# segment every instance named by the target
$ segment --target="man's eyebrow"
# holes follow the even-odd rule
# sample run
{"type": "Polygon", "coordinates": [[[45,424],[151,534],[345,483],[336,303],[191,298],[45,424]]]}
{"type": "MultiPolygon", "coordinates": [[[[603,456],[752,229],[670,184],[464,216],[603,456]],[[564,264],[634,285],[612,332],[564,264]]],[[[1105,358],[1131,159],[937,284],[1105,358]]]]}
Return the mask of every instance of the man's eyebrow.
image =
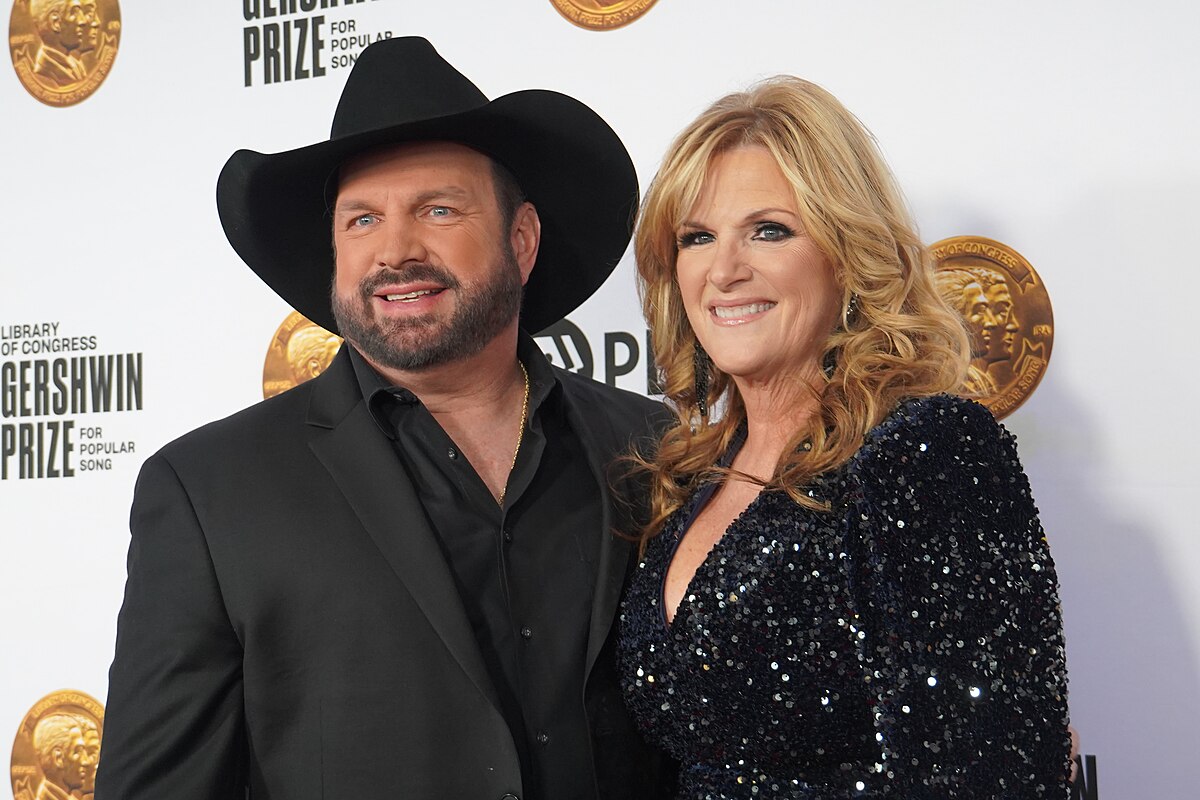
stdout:
{"type": "Polygon", "coordinates": [[[470,197],[470,193],[465,189],[458,186],[451,185],[425,191],[415,196],[413,201],[415,205],[422,205],[431,201],[444,199],[449,200],[457,200],[461,201],[470,197]]]}
{"type": "MultiPolygon", "coordinates": [[[[471,197],[470,193],[462,187],[451,185],[424,191],[414,196],[410,201],[412,205],[417,206],[440,200],[462,201],[471,197]]],[[[335,213],[351,213],[377,210],[372,203],[361,200],[349,199],[337,202],[334,209],[335,213]]]]}
{"type": "Polygon", "coordinates": [[[365,202],[361,201],[350,200],[338,202],[334,209],[335,213],[359,212],[371,210],[371,206],[365,202]]]}

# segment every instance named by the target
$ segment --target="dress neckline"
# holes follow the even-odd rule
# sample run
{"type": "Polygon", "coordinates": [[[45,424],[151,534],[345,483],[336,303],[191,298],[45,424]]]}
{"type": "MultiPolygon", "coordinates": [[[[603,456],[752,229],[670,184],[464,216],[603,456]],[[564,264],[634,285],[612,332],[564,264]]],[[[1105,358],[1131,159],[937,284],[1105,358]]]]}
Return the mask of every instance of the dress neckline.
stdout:
{"type": "MultiPolygon", "coordinates": [[[[731,529],[762,496],[761,490],[731,522],[697,565],[685,587],[671,619],[667,619],[667,606],[665,598],[666,580],[680,544],[696,519],[722,485],[724,481],[708,483],[695,493],[686,506],[677,513],[686,514],[673,534],[671,543],[662,567],[658,588],[660,621],[664,630],[670,633],[686,602],[693,583],[731,529]]],[[[718,468],[728,468],[746,441],[748,428],[744,422],[739,427],[725,452],[715,463],[718,468]]]]}

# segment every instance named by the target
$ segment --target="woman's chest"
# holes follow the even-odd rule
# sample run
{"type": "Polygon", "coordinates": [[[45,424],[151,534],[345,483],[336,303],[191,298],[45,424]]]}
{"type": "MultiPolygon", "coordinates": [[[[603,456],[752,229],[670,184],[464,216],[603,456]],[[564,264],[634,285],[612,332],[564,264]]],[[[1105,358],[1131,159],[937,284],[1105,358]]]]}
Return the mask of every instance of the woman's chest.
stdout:
{"type": "Polygon", "coordinates": [[[625,605],[625,644],[640,653],[641,680],[656,674],[657,688],[695,697],[721,696],[769,701],[793,710],[798,703],[816,712],[828,708],[848,691],[856,696],[863,684],[858,645],[863,637],[849,585],[849,565],[841,515],[802,509],[784,496],[762,496],[733,522],[695,569],[690,581],[681,591],[672,623],[666,622],[666,581],[679,534],[672,525],[650,546],[630,588],[625,605]]]}

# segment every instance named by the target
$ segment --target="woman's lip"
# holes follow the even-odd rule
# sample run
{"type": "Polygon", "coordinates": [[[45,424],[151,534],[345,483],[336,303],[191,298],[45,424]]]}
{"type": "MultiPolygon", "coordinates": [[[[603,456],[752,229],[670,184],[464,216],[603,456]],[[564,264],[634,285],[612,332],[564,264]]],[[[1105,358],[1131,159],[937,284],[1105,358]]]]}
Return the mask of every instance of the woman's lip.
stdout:
{"type": "Polygon", "coordinates": [[[741,324],[758,318],[775,307],[776,303],[763,300],[728,302],[717,303],[710,306],[710,315],[718,324],[729,325],[741,324]]]}

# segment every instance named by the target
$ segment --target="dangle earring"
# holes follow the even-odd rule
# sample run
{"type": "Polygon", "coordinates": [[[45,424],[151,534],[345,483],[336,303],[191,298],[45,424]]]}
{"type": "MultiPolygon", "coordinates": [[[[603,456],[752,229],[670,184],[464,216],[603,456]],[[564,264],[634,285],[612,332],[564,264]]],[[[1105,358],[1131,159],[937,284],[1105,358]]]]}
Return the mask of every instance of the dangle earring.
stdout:
{"type": "Polygon", "coordinates": [[[822,360],[822,370],[827,380],[832,379],[837,367],[837,354],[835,350],[831,350],[827,352],[822,360]]]}
{"type": "Polygon", "coordinates": [[[710,375],[711,359],[697,339],[694,343],[694,354],[693,363],[694,367],[695,399],[697,408],[701,418],[707,418],[708,412],[707,400],[710,386],[710,375]]]}
{"type": "MultiPolygon", "coordinates": [[[[852,292],[846,304],[836,332],[846,332],[857,316],[859,300],[857,293],[852,292]]],[[[838,364],[838,350],[829,350],[822,359],[822,370],[827,380],[832,379],[838,364]]]]}
{"type": "Polygon", "coordinates": [[[844,315],[844,326],[848,327],[850,323],[854,320],[857,315],[859,299],[857,293],[851,293],[848,303],[847,303],[844,315]]]}

